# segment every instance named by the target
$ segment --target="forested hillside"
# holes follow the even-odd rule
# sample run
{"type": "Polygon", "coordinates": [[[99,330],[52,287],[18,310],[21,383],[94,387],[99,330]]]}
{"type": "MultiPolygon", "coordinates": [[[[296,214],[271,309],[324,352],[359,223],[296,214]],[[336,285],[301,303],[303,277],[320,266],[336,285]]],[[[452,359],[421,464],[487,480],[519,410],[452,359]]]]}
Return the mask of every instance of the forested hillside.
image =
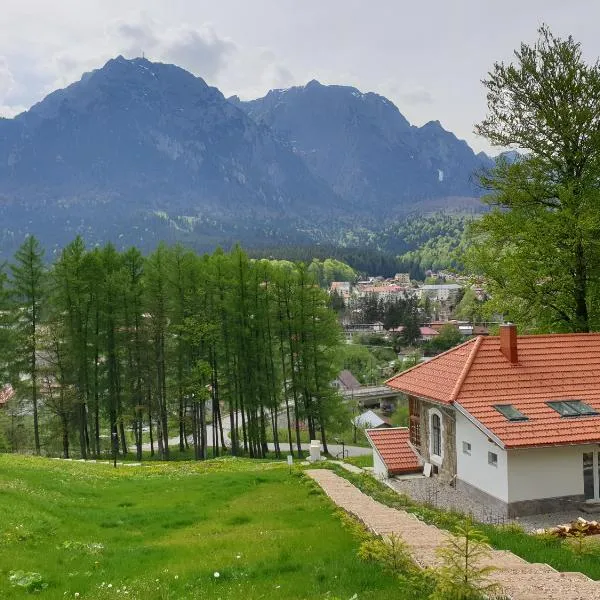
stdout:
{"type": "Polygon", "coordinates": [[[276,258],[310,263],[314,259],[322,260],[328,258],[333,258],[349,265],[361,275],[379,275],[390,277],[399,272],[409,272],[412,279],[423,280],[427,269],[462,268],[461,255],[467,244],[465,231],[467,226],[475,217],[435,213],[431,215],[412,215],[404,219],[376,228],[361,227],[340,231],[335,238],[337,242],[319,245],[297,245],[250,249],[249,254],[255,257],[276,258]]]}

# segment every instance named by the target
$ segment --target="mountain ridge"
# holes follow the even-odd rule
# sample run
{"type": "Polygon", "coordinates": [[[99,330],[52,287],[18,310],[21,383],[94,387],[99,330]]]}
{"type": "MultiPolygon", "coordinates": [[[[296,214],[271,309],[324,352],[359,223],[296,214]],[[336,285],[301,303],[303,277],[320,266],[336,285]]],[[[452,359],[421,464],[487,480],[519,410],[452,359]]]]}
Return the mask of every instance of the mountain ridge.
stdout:
{"type": "Polygon", "coordinates": [[[419,127],[410,124],[397,107],[387,98],[371,92],[364,93],[353,87],[336,85],[326,86],[314,80],[305,85],[270,91],[262,98],[244,102],[237,99],[232,100],[258,122],[263,122],[288,141],[299,155],[303,156],[315,174],[329,182],[335,191],[355,205],[359,205],[365,202],[388,205],[398,204],[399,212],[405,211],[407,202],[435,197],[466,196],[479,196],[480,192],[470,179],[471,174],[478,169],[492,166],[492,160],[484,154],[476,155],[467,143],[442,127],[439,121],[432,120],[419,127]],[[329,151],[332,140],[336,140],[334,156],[329,151]]]}
{"type": "Polygon", "coordinates": [[[479,195],[468,181],[472,167],[490,163],[434,120],[415,128],[388,98],[347,86],[326,86],[315,80],[286,90],[271,90],[265,97],[248,102],[226,96],[200,78],[174,65],[118,56],[65,88],[57,90],[12,119],[0,119],[0,250],[12,249],[29,232],[56,249],[80,233],[91,243],[112,242],[150,247],[160,240],[183,241],[204,249],[237,241],[248,243],[305,243],[331,239],[330,230],[358,226],[377,227],[377,223],[419,210],[420,206],[479,195]]]}

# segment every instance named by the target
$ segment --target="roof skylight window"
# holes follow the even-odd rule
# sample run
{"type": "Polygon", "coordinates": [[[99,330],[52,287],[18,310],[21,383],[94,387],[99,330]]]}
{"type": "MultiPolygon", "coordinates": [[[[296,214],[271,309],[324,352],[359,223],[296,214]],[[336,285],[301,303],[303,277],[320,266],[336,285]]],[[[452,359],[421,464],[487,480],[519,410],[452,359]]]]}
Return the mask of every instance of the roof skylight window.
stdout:
{"type": "Polygon", "coordinates": [[[563,417],[573,417],[597,415],[599,414],[596,410],[579,400],[561,400],[559,401],[555,401],[547,402],[548,406],[558,412],[563,417]]]}
{"type": "Polygon", "coordinates": [[[530,419],[522,413],[511,404],[505,404],[503,405],[494,405],[494,408],[504,416],[507,420],[512,421],[526,421],[530,419]]]}

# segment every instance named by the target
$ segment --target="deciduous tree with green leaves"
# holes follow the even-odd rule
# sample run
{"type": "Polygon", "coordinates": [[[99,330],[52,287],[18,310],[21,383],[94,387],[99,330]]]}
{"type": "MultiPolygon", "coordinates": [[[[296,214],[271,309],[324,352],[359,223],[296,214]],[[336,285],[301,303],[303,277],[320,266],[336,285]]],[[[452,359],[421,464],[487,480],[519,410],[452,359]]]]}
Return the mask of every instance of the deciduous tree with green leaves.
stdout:
{"type": "Polygon", "coordinates": [[[481,175],[482,184],[492,193],[484,200],[495,208],[471,227],[472,244],[467,256],[467,265],[485,275],[496,306],[515,320],[541,330],[586,332],[600,327],[600,307],[597,301],[600,278],[600,61],[589,62],[584,59],[580,45],[570,37],[564,39],[554,36],[547,26],[541,26],[537,42],[532,45],[523,43],[510,64],[496,63],[483,83],[487,91],[488,114],[475,130],[493,145],[520,150],[520,158],[513,162],[501,159],[491,171],[481,175]]]}

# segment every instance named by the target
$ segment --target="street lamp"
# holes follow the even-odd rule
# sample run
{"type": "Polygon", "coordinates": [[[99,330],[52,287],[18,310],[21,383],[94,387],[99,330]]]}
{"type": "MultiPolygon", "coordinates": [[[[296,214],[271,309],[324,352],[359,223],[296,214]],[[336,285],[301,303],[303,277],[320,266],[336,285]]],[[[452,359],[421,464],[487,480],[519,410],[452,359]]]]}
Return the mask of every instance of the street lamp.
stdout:
{"type": "Polygon", "coordinates": [[[338,438],[334,438],[337,444],[342,446],[342,460],[344,460],[345,456],[345,441],[338,438]]]}

